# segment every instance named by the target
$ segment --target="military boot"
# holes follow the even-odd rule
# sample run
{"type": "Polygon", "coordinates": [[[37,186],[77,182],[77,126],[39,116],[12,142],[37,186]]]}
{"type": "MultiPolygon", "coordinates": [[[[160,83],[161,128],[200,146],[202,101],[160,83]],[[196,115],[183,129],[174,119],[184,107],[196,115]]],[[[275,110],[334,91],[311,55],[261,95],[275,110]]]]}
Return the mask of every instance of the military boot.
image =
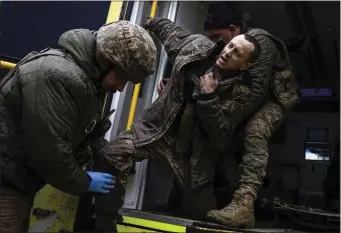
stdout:
{"type": "Polygon", "coordinates": [[[236,191],[232,200],[228,206],[220,210],[212,210],[208,212],[207,216],[209,220],[217,221],[221,223],[232,227],[249,228],[253,228],[255,224],[254,215],[254,202],[255,198],[252,192],[247,192],[241,187],[236,191]]]}

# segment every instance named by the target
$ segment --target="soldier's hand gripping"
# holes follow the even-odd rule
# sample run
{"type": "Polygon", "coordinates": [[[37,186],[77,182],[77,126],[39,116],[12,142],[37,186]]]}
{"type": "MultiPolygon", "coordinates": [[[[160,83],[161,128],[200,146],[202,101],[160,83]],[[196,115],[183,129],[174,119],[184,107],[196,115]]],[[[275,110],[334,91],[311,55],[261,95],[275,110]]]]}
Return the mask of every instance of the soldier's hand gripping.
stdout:
{"type": "Polygon", "coordinates": [[[200,90],[202,94],[206,94],[215,92],[216,88],[217,89],[219,82],[217,79],[215,79],[212,72],[211,72],[207,74],[205,74],[200,77],[200,90]]]}
{"type": "Polygon", "coordinates": [[[147,17],[146,21],[145,21],[143,26],[147,31],[149,28],[149,22],[154,18],[150,17],[147,17]]]}
{"type": "Polygon", "coordinates": [[[157,86],[157,92],[159,96],[161,93],[168,81],[167,79],[162,78],[157,86]]]}
{"type": "Polygon", "coordinates": [[[88,191],[92,192],[96,192],[106,194],[110,192],[110,190],[114,188],[114,184],[116,183],[116,177],[112,175],[107,173],[97,172],[90,172],[90,171],[86,173],[90,176],[91,180],[90,185],[88,189],[88,191]]]}

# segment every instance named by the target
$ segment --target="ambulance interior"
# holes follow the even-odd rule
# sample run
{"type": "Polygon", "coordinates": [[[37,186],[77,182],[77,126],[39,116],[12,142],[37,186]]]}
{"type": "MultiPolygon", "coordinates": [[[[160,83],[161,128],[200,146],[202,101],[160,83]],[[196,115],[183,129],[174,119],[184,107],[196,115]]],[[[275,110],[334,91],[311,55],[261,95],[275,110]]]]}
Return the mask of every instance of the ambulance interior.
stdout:
{"type": "MultiPolygon", "coordinates": [[[[278,217],[269,206],[267,201],[275,197],[288,203],[339,212],[339,143],[340,139],[339,92],[339,66],[340,26],[339,22],[340,10],[340,2],[242,2],[225,2],[247,22],[249,26],[262,28],[279,37],[288,45],[295,74],[298,80],[301,93],[301,103],[296,107],[273,137],[269,145],[270,157],[264,184],[260,191],[255,205],[256,227],[276,227],[289,228],[297,225],[284,216],[274,223],[278,217]],[[324,188],[327,183],[333,187],[324,188]],[[306,43],[309,37],[310,43],[306,43]]],[[[136,164],[135,173],[130,177],[130,181],[126,194],[124,208],[141,210],[178,216],[181,215],[180,211],[169,210],[169,206],[175,203],[170,196],[173,186],[173,179],[171,171],[163,161],[155,159],[136,164]]],[[[159,2],[157,16],[167,17],[175,21],[179,25],[189,29],[194,33],[204,33],[203,24],[211,2],[179,1],[181,2],[159,2]]],[[[149,78],[143,83],[138,102],[137,115],[157,97],[155,86],[161,77],[168,75],[167,59],[162,49],[158,69],[155,75],[149,78]]],[[[120,118],[116,114],[113,132],[121,132],[125,127],[131,99],[130,95],[117,105],[122,109],[120,118]]],[[[220,207],[226,206],[226,183],[223,178],[218,176],[216,182],[216,196],[220,207]]],[[[150,2],[140,2],[140,12],[137,17],[137,22],[144,19],[148,14],[150,7],[150,2]]],[[[300,220],[311,224],[315,221],[316,225],[321,220],[311,219],[304,219],[301,215],[300,220]]],[[[129,86],[125,92],[120,94],[130,93],[133,86],[129,86]]],[[[163,47],[158,43],[159,49],[163,47]]]]}

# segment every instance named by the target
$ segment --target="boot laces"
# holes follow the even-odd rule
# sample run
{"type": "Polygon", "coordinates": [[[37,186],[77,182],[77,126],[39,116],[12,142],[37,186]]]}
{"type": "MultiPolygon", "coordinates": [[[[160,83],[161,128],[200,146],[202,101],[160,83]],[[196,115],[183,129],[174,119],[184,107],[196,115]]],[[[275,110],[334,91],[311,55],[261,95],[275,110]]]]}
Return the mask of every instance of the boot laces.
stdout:
{"type": "Polygon", "coordinates": [[[232,200],[229,205],[225,208],[224,209],[225,211],[229,211],[234,210],[242,203],[242,199],[240,194],[237,192],[235,192],[235,193],[232,200]]]}

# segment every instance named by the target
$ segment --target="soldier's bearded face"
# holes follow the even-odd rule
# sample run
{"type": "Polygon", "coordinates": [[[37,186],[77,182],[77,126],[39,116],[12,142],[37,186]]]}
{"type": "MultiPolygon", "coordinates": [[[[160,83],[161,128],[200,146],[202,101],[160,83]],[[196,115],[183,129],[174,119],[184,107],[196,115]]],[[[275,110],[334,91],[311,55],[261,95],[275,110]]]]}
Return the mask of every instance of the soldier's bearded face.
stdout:
{"type": "Polygon", "coordinates": [[[113,70],[112,70],[103,78],[102,85],[102,86],[106,92],[113,92],[115,93],[117,91],[122,92],[124,89],[127,83],[127,79],[122,75],[118,72],[116,72],[113,70]]]}
{"type": "Polygon", "coordinates": [[[216,61],[216,66],[222,69],[233,70],[243,70],[247,69],[250,65],[247,61],[249,57],[251,52],[255,49],[253,44],[246,40],[243,34],[233,38],[224,48],[220,55],[218,57],[216,61]]]}

